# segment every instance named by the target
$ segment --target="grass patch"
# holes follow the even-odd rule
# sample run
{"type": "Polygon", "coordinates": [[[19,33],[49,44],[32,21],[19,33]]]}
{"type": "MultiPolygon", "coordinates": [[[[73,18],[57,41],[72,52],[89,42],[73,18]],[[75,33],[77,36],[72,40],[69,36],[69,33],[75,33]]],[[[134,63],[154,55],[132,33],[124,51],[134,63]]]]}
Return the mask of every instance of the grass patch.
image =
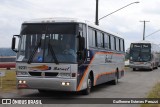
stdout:
{"type": "MultiPolygon", "coordinates": [[[[148,98],[160,98],[160,82],[158,83],[157,83],[149,93],[147,97],[148,98]]],[[[142,104],[141,107],[160,107],[160,104],[142,104]]]]}
{"type": "Polygon", "coordinates": [[[1,69],[0,71],[4,71],[5,72],[5,76],[3,76],[5,77],[0,77],[0,92],[4,92],[11,91],[16,89],[16,74],[15,70],[7,70],[1,69]],[[2,78],[2,84],[1,82],[1,78],[2,78]]]}

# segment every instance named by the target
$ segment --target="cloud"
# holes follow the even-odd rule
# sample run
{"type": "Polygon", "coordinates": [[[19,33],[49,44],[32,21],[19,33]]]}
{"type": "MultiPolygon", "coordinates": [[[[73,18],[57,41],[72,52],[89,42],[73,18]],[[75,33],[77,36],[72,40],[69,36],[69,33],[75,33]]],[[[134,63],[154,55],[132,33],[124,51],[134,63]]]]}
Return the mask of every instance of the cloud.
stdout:
{"type": "MultiPolygon", "coordinates": [[[[72,17],[87,20],[94,23],[95,21],[95,0],[37,0],[2,0],[0,6],[0,21],[1,25],[0,28],[0,37],[4,39],[0,39],[0,47],[10,47],[12,35],[17,34],[19,34],[20,30],[20,27],[23,21],[37,18],[58,17],[72,17]],[[8,42],[3,42],[6,41],[8,42]]],[[[158,0],[138,0],[141,2],[138,4],[134,4],[125,8],[125,9],[118,11],[118,12],[111,15],[100,21],[100,26],[106,29],[122,35],[125,39],[126,43],[126,47],[128,47],[131,42],[134,41],[138,41],[142,39],[143,28],[143,24],[138,21],[143,20],[149,20],[150,22],[146,24],[146,34],[152,33],[156,30],[160,29],[160,23],[156,23],[160,21],[159,17],[160,9],[159,10],[160,1],[158,0]]],[[[99,18],[116,10],[132,2],[135,2],[135,0],[99,0],[99,18]]],[[[147,38],[148,39],[157,43],[160,38],[158,35],[159,33],[154,34],[154,35],[147,38]]]]}

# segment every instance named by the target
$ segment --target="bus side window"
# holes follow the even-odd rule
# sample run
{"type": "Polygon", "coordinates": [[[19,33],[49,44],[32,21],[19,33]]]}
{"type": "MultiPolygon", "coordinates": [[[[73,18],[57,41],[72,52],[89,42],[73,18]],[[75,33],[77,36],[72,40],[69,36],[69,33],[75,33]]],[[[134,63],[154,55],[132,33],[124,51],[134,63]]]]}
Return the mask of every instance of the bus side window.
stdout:
{"type": "Polygon", "coordinates": [[[107,36],[109,37],[108,40],[109,38],[108,42],[109,46],[108,44],[109,49],[111,49],[111,36],[109,35],[107,36]]]}
{"type": "Polygon", "coordinates": [[[104,48],[106,49],[110,49],[110,38],[108,37],[111,37],[107,34],[105,34],[104,37],[104,48]]]}
{"type": "Polygon", "coordinates": [[[97,38],[98,34],[96,33],[99,33],[95,30],[93,31],[95,35],[95,47],[98,47],[98,36],[97,38]]]}
{"type": "Polygon", "coordinates": [[[97,31],[97,47],[99,48],[103,48],[103,34],[99,31],[97,31]]]}
{"type": "Polygon", "coordinates": [[[89,43],[89,46],[92,47],[92,33],[93,33],[91,28],[89,28],[88,31],[88,37],[89,41],[88,39],[89,43]]]}
{"type": "Polygon", "coordinates": [[[119,38],[116,37],[116,50],[119,51],[120,50],[119,45],[119,38]]]}
{"type": "Polygon", "coordinates": [[[115,50],[115,40],[113,36],[109,36],[111,37],[111,50],[115,50]]]}
{"type": "Polygon", "coordinates": [[[125,51],[125,44],[123,39],[123,51],[125,51]]]}
{"type": "Polygon", "coordinates": [[[117,50],[116,39],[116,37],[114,37],[114,46],[115,46],[114,50],[117,50]]]}
{"type": "Polygon", "coordinates": [[[82,37],[83,37],[83,28],[82,24],[79,24],[79,32],[82,37]]]}
{"type": "Polygon", "coordinates": [[[104,43],[105,45],[104,38],[104,33],[102,33],[101,44],[102,48],[105,48],[104,43]]]}
{"type": "Polygon", "coordinates": [[[83,26],[83,36],[85,39],[85,48],[87,44],[86,42],[87,38],[86,40],[87,36],[87,29],[85,24],[81,25],[83,26]]]}
{"type": "Polygon", "coordinates": [[[97,36],[96,31],[97,30],[92,30],[92,47],[96,47],[97,42],[96,39],[96,34],[97,36]]]}
{"type": "MultiPolygon", "coordinates": [[[[124,50],[123,45],[123,41],[124,40],[120,39],[120,45],[121,49],[120,47],[121,50],[119,51],[123,51],[124,50]]],[[[131,46],[132,48],[132,43],[131,46]]]]}
{"type": "Polygon", "coordinates": [[[119,39],[119,50],[122,51],[121,48],[121,39],[119,39]]]}

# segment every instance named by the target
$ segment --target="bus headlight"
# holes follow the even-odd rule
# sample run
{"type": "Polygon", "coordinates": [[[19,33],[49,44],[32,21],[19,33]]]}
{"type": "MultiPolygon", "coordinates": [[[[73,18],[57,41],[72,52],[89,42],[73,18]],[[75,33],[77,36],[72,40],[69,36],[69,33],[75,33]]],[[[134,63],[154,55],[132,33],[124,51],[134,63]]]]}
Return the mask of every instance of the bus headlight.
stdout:
{"type": "Polygon", "coordinates": [[[24,75],[28,75],[28,72],[24,71],[17,71],[16,74],[18,76],[24,75]]]}
{"type": "Polygon", "coordinates": [[[22,82],[22,80],[19,80],[18,83],[21,84],[22,82]]]}
{"type": "Polygon", "coordinates": [[[71,73],[60,73],[59,72],[58,77],[71,77],[71,73]]]}
{"type": "Polygon", "coordinates": [[[64,86],[70,86],[70,82],[62,82],[61,85],[64,86]]]}

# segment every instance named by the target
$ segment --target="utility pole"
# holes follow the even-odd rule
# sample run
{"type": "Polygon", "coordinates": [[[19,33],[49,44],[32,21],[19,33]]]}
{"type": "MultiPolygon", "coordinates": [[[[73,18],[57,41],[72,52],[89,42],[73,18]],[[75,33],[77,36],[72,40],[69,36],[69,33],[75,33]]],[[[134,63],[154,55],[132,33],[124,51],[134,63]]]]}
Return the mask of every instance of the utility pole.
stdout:
{"type": "Polygon", "coordinates": [[[111,13],[104,16],[99,19],[98,16],[98,11],[99,13],[98,8],[98,4],[99,0],[96,0],[96,12],[95,21],[95,25],[99,25],[99,21],[108,16],[114,13],[127,7],[133,4],[140,3],[137,1],[138,2],[133,2],[122,7],[111,13]]]}
{"type": "Polygon", "coordinates": [[[95,23],[97,25],[99,25],[98,18],[98,0],[96,0],[96,10],[95,23]]]}
{"type": "Polygon", "coordinates": [[[144,23],[143,36],[143,40],[145,40],[145,30],[146,22],[150,22],[148,21],[144,21],[146,20],[143,21],[139,21],[144,23]]]}

